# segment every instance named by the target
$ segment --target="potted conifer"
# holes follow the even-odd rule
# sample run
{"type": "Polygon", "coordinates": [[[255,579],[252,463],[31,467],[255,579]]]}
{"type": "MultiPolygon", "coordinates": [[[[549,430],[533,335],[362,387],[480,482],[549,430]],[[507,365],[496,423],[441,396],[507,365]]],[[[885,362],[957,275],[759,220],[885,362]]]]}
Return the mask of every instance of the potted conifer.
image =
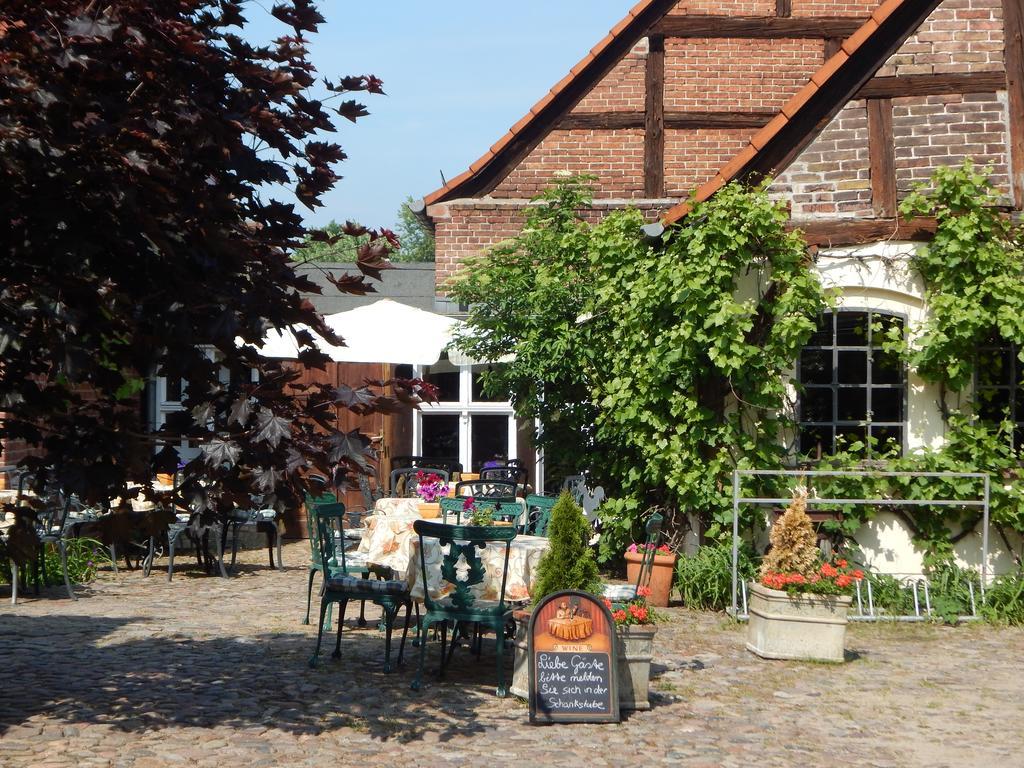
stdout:
{"type": "MultiPolygon", "coordinates": [[[[530,594],[535,604],[547,595],[566,590],[578,590],[601,596],[603,588],[594,554],[588,543],[592,532],[582,510],[567,493],[563,493],[553,508],[548,528],[550,547],[538,565],[538,576],[530,594]]],[[[617,660],[618,689],[621,709],[649,709],[649,676],[655,630],[654,622],[659,618],[646,601],[651,591],[644,586],[636,597],[626,603],[616,604],[605,601],[611,611],[618,635],[617,660]]],[[[529,669],[527,631],[531,611],[524,610],[514,613],[517,622],[513,681],[510,689],[513,695],[528,698],[529,669]]]]}
{"type": "MultiPolygon", "coordinates": [[[[592,532],[582,510],[567,492],[563,492],[552,509],[547,531],[550,545],[539,563],[535,582],[531,589],[531,597],[534,604],[547,595],[566,590],[579,590],[597,595],[601,595],[602,585],[597,564],[588,542],[592,532]]],[[[513,681],[510,689],[513,694],[524,698],[528,697],[528,678],[527,628],[531,614],[530,610],[520,610],[512,614],[516,620],[516,632],[513,681]]]]}
{"type": "Polygon", "coordinates": [[[747,648],[762,658],[812,660],[843,662],[847,613],[852,600],[850,594],[856,581],[863,578],[863,571],[851,569],[845,559],[834,563],[822,562],[811,520],[806,513],[807,491],[799,487],[786,511],[772,527],[770,534],[771,548],[763,561],[758,580],[750,584],[749,622],[747,648]]]}

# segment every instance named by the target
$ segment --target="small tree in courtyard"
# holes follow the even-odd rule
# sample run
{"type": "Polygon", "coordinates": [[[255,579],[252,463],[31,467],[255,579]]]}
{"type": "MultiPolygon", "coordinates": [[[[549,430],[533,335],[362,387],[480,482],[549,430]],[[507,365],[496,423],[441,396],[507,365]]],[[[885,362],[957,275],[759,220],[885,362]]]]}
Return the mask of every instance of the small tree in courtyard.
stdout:
{"type": "Polygon", "coordinates": [[[547,595],[564,590],[578,590],[600,594],[601,584],[596,560],[588,542],[592,531],[581,509],[567,492],[563,492],[552,510],[548,530],[550,546],[539,564],[536,584],[532,592],[535,603],[547,595]]]}

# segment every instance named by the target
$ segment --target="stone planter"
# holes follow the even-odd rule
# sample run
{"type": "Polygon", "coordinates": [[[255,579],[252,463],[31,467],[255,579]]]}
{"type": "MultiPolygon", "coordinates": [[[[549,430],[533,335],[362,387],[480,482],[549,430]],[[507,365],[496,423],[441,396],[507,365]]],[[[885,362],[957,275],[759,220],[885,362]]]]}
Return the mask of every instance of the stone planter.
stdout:
{"type": "MultiPolygon", "coordinates": [[[[651,594],[648,598],[648,604],[657,607],[667,607],[674,582],[675,574],[675,567],[677,556],[673,554],[656,554],[653,561],[650,584],[651,594]]],[[[627,565],[627,583],[634,585],[638,582],[643,559],[643,552],[625,552],[625,558],[627,565]]]]}
{"type": "Polygon", "coordinates": [[[749,617],[747,649],[764,658],[790,660],[812,660],[838,662],[844,661],[845,637],[848,610],[853,599],[849,596],[802,594],[791,597],[787,592],[771,589],[758,583],[750,583],[749,588],[749,617]]]}
{"type": "MultiPolygon", "coordinates": [[[[625,710],[650,710],[649,695],[649,679],[656,625],[642,625],[618,628],[617,659],[617,671],[620,709],[625,710]]],[[[528,699],[529,678],[527,629],[531,613],[527,611],[516,611],[513,615],[516,621],[516,629],[513,678],[510,690],[512,694],[524,699],[528,699]]]]}

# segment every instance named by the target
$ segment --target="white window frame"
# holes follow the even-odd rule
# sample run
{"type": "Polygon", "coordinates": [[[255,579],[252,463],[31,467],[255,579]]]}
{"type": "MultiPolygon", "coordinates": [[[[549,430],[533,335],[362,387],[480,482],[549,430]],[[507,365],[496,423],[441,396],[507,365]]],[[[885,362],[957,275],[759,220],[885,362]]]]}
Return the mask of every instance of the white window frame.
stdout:
{"type": "MultiPolygon", "coordinates": [[[[460,417],[459,426],[459,461],[467,471],[471,471],[472,461],[472,427],[471,420],[473,416],[502,415],[507,417],[508,430],[507,439],[508,459],[518,459],[518,431],[514,411],[509,401],[489,402],[472,400],[472,387],[473,365],[461,365],[457,366],[459,373],[459,400],[425,404],[414,412],[413,427],[413,455],[422,455],[422,420],[424,415],[456,415],[460,417]]],[[[413,376],[417,378],[423,377],[430,366],[413,366],[413,376]]]]}
{"type": "MultiPolygon", "coordinates": [[[[155,432],[161,428],[167,421],[168,414],[185,410],[180,400],[169,400],[167,396],[167,377],[159,376],[150,376],[151,393],[148,411],[151,430],[155,432]]],[[[178,446],[179,453],[183,460],[189,459],[199,454],[199,448],[190,446],[187,440],[182,440],[178,446]]],[[[221,367],[218,373],[218,378],[221,383],[226,384],[230,383],[230,373],[227,368],[221,367]]],[[[211,361],[216,358],[216,347],[203,347],[204,352],[211,361]]],[[[251,369],[251,380],[254,384],[259,381],[259,375],[257,370],[251,369]]],[[[187,383],[182,379],[182,393],[185,389],[187,383]]]]}

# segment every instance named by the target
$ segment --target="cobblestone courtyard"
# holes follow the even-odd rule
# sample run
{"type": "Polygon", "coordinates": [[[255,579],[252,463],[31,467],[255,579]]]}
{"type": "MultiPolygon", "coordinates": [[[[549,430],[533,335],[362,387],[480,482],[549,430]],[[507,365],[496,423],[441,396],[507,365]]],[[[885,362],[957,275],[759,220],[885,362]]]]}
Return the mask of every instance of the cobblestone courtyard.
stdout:
{"type": "Polygon", "coordinates": [[[133,766],[208,766],[559,765],[616,766],[641,760],[652,765],[720,766],[829,764],[875,766],[1021,766],[1024,762],[1018,738],[1024,706],[1024,632],[976,626],[954,628],[914,625],[853,627],[847,640],[856,658],[842,667],[760,661],[743,651],[743,630],[718,616],[675,609],[657,636],[653,710],[632,715],[620,726],[529,727],[525,702],[494,698],[493,652],[478,662],[460,651],[445,682],[436,680],[436,646],[430,648],[427,684],[419,694],[409,691],[415,656],[396,675],[382,673],[383,639],[374,629],[355,629],[344,638],[341,662],[325,657],[315,671],[307,667],[316,627],[301,625],[308,547],[300,543],[285,546],[285,572],[268,570],[263,552],[244,553],[238,576],[226,581],[181,568],[170,585],[159,571],[146,580],[138,573],[104,574],[73,603],[57,588],[12,607],[5,587],[0,598],[0,766],[133,766]]]}

